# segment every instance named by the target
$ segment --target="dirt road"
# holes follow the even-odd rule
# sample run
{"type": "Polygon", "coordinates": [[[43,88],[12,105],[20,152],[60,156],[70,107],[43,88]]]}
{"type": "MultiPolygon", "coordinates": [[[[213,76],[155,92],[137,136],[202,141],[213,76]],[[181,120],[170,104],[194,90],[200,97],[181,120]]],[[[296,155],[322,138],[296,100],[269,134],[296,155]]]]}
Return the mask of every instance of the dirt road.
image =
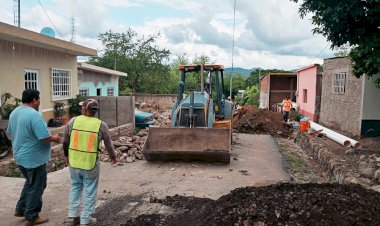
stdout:
{"type": "MultiPolygon", "coordinates": [[[[289,176],[283,169],[283,159],[273,138],[268,135],[237,134],[234,140],[231,163],[229,165],[221,164],[168,162],[170,163],[149,163],[145,161],[140,161],[115,167],[111,167],[107,164],[102,163],[97,206],[98,210],[105,203],[120,197],[128,196],[129,203],[114,202],[117,206],[113,206],[107,214],[112,214],[112,224],[117,224],[116,220],[121,218],[116,216],[134,216],[144,213],[166,212],[158,205],[147,204],[151,198],[162,198],[175,195],[202,197],[216,199],[228,193],[235,188],[254,185],[256,186],[269,184],[281,181],[289,181],[289,176]]],[[[67,167],[63,170],[48,174],[48,186],[44,195],[44,205],[42,215],[50,217],[50,222],[44,225],[61,225],[66,216],[67,200],[70,184],[70,180],[67,167]]],[[[23,183],[23,179],[0,177],[0,221],[2,225],[23,225],[22,219],[13,217],[14,207],[23,183]]]]}

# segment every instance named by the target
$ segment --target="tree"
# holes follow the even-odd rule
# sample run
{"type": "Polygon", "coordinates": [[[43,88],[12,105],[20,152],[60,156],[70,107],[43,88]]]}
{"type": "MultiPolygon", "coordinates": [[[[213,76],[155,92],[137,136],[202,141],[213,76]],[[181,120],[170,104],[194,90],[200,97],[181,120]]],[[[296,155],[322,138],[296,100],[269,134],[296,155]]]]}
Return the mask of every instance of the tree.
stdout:
{"type": "Polygon", "coordinates": [[[345,44],[337,48],[336,53],[335,51],[334,56],[339,57],[347,57],[349,54],[351,50],[351,47],[347,44],[345,44]]]}
{"type": "Polygon", "coordinates": [[[243,96],[243,97],[237,100],[237,103],[240,105],[250,105],[256,108],[260,107],[259,106],[259,98],[260,94],[259,90],[257,86],[254,85],[250,87],[247,87],[246,91],[243,96]]]}
{"type": "MultiPolygon", "coordinates": [[[[302,19],[309,13],[313,13],[312,22],[316,27],[313,29],[313,33],[323,34],[332,44],[332,48],[340,47],[347,44],[352,47],[349,56],[352,62],[353,71],[355,76],[359,77],[365,74],[371,76],[380,72],[380,0],[348,0],[342,1],[320,0],[303,0],[300,6],[299,12],[302,19]]],[[[380,86],[380,79],[377,79],[377,85],[380,86]]],[[[292,0],[290,1],[298,2],[298,0],[292,0]]]]}
{"type": "Polygon", "coordinates": [[[140,36],[130,28],[126,33],[116,33],[109,31],[99,35],[99,40],[101,40],[104,47],[104,49],[100,57],[94,57],[90,58],[89,63],[95,65],[120,71],[128,73],[128,77],[121,77],[119,83],[119,88],[121,91],[125,90],[129,87],[135,92],[164,93],[170,92],[171,88],[167,82],[170,76],[169,71],[169,65],[164,63],[169,60],[170,51],[168,50],[159,48],[156,44],[156,41],[160,34],[149,35],[148,37],[140,36]]]}
{"type": "MultiPolygon", "coordinates": [[[[239,90],[245,90],[247,87],[245,83],[246,80],[244,78],[241,74],[236,74],[238,75],[232,75],[233,76],[232,83],[232,98],[236,96],[239,90]]],[[[224,89],[226,97],[229,96],[230,92],[230,79],[231,75],[230,74],[224,77],[224,89]]]]}

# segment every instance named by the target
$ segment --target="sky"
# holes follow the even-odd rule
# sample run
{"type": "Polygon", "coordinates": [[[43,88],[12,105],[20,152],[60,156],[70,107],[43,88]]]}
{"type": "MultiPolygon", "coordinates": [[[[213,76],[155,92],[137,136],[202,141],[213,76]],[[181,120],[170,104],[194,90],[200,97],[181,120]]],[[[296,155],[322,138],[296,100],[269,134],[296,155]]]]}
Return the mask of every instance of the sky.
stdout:
{"type": "MultiPolygon", "coordinates": [[[[333,57],[333,51],[324,36],[312,34],[313,26],[310,21],[311,15],[301,20],[298,13],[299,3],[295,3],[289,0],[236,0],[235,21],[234,31],[234,0],[69,0],[21,0],[21,27],[32,31],[39,32],[45,27],[50,27],[54,29],[57,38],[70,41],[72,37],[71,30],[71,17],[75,22],[75,43],[98,50],[101,54],[102,46],[98,38],[100,34],[110,30],[114,32],[125,32],[130,28],[136,31],[140,36],[161,33],[156,42],[159,47],[170,50],[172,57],[185,54],[191,60],[200,55],[207,55],[218,64],[222,64],[226,67],[239,67],[248,69],[255,68],[292,70],[316,63],[322,64],[324,58],[333,57]]],[[[0,0],[0,22],[14,25],[14,0],[0,0]]]]}

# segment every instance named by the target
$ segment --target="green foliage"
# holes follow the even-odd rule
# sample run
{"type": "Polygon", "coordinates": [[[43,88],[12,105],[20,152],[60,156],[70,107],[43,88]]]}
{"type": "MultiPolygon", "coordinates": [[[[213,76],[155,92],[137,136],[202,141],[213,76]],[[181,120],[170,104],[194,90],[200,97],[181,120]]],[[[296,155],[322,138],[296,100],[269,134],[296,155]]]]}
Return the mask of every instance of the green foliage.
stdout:
{"type": "Polygon", "coordinates": [[[254,106],[252,107],[258,108],[259,106],[259,98],[260,94],[259,90],[257,86],[250,86],[252,87],[247,87],[246,91],[243,97],[241,98],[237,98],[236,102],[240,105],[244,106],[249,105],[254,106]]]}
{"type": "Polygon", "coordinates": [[[159,48],[156,43],[156,41],[160,35],[159,33],[145,37],[143,36],[139,36],[132,28],[123,33],[115,33],[110,30],[110,31],[100,34],[99,39],[105,47],[101,57],[94,57],[89,60],[89,63],[95,65],[128,73],[128,77],[121,77],[119,83],[119,90],[125,90],[127,86],[135,92],[162,93],[167,93],[171,89],[167,85],[167,81],[172,79],[169,72],[170,67],[164,63],[169,60],[169,50],[159,48]]]}
{"type": "MultiPolygon", "coordinates": [[[[238,74],[239,75],[233,75],[232,80],[232,97],[235,97],[237,94],[239,89],[240,90],[244,90],[247,88],[244,77],[242,75],[238,74]]],[[[224,85],[225,95],[227,98],[230,94],[230,83],[231,75],[226,75],[224,78],[224,85]]]]}
{"type": "Polygon", "coordinates": [[[120,94],[132,94],[133,92],[133,90],[129,87],[125,87],[123,91],[122,89],[120,92],[120,94]]]}
{"type": "Polygon", "coordinates": [[[68,100],[69,106],[70,104],[69,111],[70,115],[72,116],[76,116],[81,115],[81,111],[82,107],[80,106],[79,105],[80,102],[85,100],[86,98],[80,95],[77,95],[76,98],[72,98],[68,100]]]}
{"type": "MultiPolygon", "coordinates": [[[[342,1],[320,0],[303,0],[299,9],[300,16],[304,18],[307,14],[312,13],[312,22],[315,26],[312,32],[324,35],[332,44],[331,48],[338,48],[347,44],[352,47],[349,56],[352,59],[353,71],[356,77],[360,77],[364,74],[371,76],[380,72],[380,31],[379,26],[380,4],[380,0],[350,0],[342,1]]],[[[378,86],[380,86],[380,80],[376,80],[378,86]]],[[[292,0],[290,1],[298,2],[298,0],[292,0]]]]}
{"type": "MultiPolygon", "coordinates": [[[[180,80],[180,78],[179,65],[200,64],[215,64],[215,61],[211,60],[211,58],[205,55],[195,56],[193,60],[190,60],[188,56],[185,54],[181,54],[183,55],[177,55],[170,66],[170,78],[166,81],[167,83],[168,90],[172,91],[169,93],[177,93],[178,91],[178,84],[180,80]]],[[[200,74],[198,73],[186,73],[185,93],[189,94],[190,91],[194,91],[198,90],[199,92],[201,83],[200,80],[200,74]]]]}
{"type": "Polygon", "coordinates": [[[297,111],[293,110],[291,112],[290,110],[289,117],[290,121],[295,121],[299,122],[301,118],[301,114],[297,111]]]}
{"type": "Polygon", "coordinates": [[[55,118],[60,119],[65,113],[65,112],[64,108],[65,104],[61,102],[55,102],[54,105],[54,114],[55,118]]]}
{"type": "Polygon", "coordinates": [[[9,119],[9,117],[12,111],[19,106],[20,106],[21,99],[14,97],[9,93],[5,92],[1,97],[3,101],[2,101],[3,103],[0,109],[0,113],[3,119],[9,119]]]}

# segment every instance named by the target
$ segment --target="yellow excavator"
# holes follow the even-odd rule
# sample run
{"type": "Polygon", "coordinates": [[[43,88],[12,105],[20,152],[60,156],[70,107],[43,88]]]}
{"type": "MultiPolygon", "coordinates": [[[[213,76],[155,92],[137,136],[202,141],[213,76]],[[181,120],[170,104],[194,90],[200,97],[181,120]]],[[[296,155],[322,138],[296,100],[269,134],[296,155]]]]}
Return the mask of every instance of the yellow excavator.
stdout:
{"type": "Polygon", "coordinates": [[[221,65],[179,65],[180,76],[179,89],[177,100],[173,104],[171,111],[171,128],[149,127],[148,137],[143,147],[142,153],[147,161],[168,161],[172,160],[195,161],[220,162],[229,163],[232,137],[232,114],[233,104],[224,97],[224,67],[221,65]],[[196,91],[186,91],[186,78],[192,74],[198,76],[200,73],[200,90],[196,91]]]}

